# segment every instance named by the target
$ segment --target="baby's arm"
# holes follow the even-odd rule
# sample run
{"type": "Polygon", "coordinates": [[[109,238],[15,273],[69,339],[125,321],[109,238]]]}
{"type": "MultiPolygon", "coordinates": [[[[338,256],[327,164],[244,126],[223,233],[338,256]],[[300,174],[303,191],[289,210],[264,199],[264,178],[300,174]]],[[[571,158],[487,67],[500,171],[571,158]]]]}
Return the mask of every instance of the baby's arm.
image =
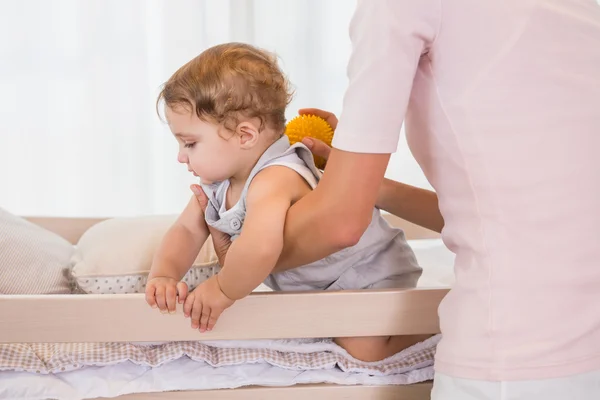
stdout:
{"type": "Polygon", "coordinates": [[[187,286],[181,280],[193,263],[208,236],[208,230],[204,218],[204,214],[196,199],[192,197],[185,209],[164,236],[155,254],[146,287],[146,300],[153,308],[157,307],[163,312],[175,312],[176,298],[179,294],[179,302],[183,303],[187,294],[187,286]]]}
{"type": "Polygon", "coordinates": [[[293,202],[297,200],[310,191],[310,187],[298,173],[287,167],[281,166],[271,166],[260,172],[254,179],[250,186],[247,198],[247,214],[240,237],[231,245],[223,268],[218,275],[218,281],[224,294],[234,300],[242,298],[251,293],[272,271],[282,251],[284,227],[287,212],[293,202]]]}

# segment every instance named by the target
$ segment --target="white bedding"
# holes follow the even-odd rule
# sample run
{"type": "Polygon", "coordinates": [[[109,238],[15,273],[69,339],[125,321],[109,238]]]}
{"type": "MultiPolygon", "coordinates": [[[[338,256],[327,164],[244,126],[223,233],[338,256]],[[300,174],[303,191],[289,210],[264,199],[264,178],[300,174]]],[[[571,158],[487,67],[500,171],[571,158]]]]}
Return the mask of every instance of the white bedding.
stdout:
{"type": "MultiPolygon", "coordinates": [[[[361,372],[364,368],[340,368],[339,364],[324,365],[314,369],[301,369],[291,366],[282,368],[264,360],[251,363],[214,367],[205,362],[199,362],[187,357],[183,357],[156,367],[150,367],[131,362],[127,362],[99,367],[91,367],[55,374],[36,374],[24,372],[0,372],[0,399],[53,399],[76,400],[100,397],[114,397],[125,394],[147,392],[191,390],[228,389],[251,385],[272,386],[286,386],[305,383],[328,383],[348,385],[365,384],[398,385],[415,383],[433,379],[432,352],[440,337],[435,336],[379,363],[383,365],[397,365],[389,373],[383,368],[377,373],[361,372]],[[402,360],[412,359],[412,367],[402,366],[402,360]],[[430,353],[429,357],[419,358],[412,355],[430,353]]],[[[308,355],[314,350],[329,348],[334,345],[326,341],[299,340],[205,342],[214,345],[237,348],[262,348],[265,344],[279,350],[300,350],[308,355]]],[[[331,350],[345,352],[339,348],[331,350]]]]}
{"type": "MultiPolygon", "coordinates": [[[[154,368],[127,362],[100,367],[89,367],[69,372],[46,375],[12,371],[0,372],[0,400],[24,400],[53,399],[76,400],[103,397],[108,398],[130,393],[155,392],[178,390],[195,390],[239,387],[249,385],[276,386],[286,386],[303,383],[328,383],[352,385],[359,384],[406,384],[433,379],[433,366],[426,365],[408,372],[384,375],[373,375],[357,372],[345,372],[336,367],[305,371],[280,368],[266,362],[261,362],[250,364],[215,367],[184,357],[154,368]]],[[[453,281],[452,265],[454,257],[443,245],[440,240],[419,240],[410,242],[424,271],[419,283],[420,287],[449,287],[453,281]]],[[[435,337],[415,346],[430,344],[440,338],[435,337]]]]}
{"type": "Polygon", "coordinates": [[[143,368],[131,363],[102,367],[94,367],[82,370],[55,375],[36,375],[20,372],[10,372],[0,373],[0,400],[30,400],[51,399],[74,400],[104,397],[108,398],[131,393],[233,388],[250,385],[271,386],[286,386],[305,383],[328,383],[352,385],[359,384],[372,384],[376,385],[401,384],[431,380],[433,376],[433,367],[415,370],[406,374],[385,376],[370,376],[366,374],[343,372],[337,369],[304,371],[285,370],[266,364],[252,364],[215,368],[186,359],[181,359],[157,368],[143,368]]]}

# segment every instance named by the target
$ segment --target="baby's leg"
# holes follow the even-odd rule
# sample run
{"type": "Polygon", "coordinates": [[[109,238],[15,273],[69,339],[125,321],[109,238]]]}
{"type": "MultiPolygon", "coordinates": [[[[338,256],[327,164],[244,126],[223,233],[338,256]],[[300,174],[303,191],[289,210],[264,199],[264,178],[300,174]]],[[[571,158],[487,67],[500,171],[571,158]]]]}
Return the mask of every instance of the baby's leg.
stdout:
{"type": "Polygon", "coordinates": [[[368,362],[379,361],[391,356],[434,335],[403,335],[401,336],[363,337],[353,337],[335,338],[335,343],[345,349],[350,355],[359,360],[368,362]]]}

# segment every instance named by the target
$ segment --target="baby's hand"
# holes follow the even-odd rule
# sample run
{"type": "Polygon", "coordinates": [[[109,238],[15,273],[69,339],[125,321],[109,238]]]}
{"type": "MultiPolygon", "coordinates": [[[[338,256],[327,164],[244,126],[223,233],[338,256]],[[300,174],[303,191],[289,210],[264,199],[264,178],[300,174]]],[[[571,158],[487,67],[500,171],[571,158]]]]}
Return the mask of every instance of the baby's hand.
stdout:
{"type": "Polygon", "coordinates": [[[188,287],[186,283],[167,277],[155,277],[147,281],[146,288],[146,302],[153,308],[159,308],[162,313],[175,313],[176,308],[177,297],[181,305],[185,301],[188,293],[188,287]]]}
{"type": "Polygon", "coordinates": [[[200,332],[211,331],[222,312],[236,302],[227,297],[222,291],[216,275],[204,282],[191,292],[185,301],[184,310],[184,314],[186,318],[191,316],[191,325],[193,329],[200,329],[200,332]]]}

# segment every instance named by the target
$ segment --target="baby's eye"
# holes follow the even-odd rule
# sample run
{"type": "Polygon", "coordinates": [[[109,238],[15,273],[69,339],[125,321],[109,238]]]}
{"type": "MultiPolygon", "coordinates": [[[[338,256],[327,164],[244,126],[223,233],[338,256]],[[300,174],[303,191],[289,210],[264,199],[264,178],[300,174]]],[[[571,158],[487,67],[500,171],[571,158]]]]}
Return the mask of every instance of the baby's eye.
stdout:
{"type": "Polygon", "coordinates": [[[195,144],[195,142],[190,142],[192,143],[185,143],[184,146],[186,148],[193,148],[195,144]]]}

